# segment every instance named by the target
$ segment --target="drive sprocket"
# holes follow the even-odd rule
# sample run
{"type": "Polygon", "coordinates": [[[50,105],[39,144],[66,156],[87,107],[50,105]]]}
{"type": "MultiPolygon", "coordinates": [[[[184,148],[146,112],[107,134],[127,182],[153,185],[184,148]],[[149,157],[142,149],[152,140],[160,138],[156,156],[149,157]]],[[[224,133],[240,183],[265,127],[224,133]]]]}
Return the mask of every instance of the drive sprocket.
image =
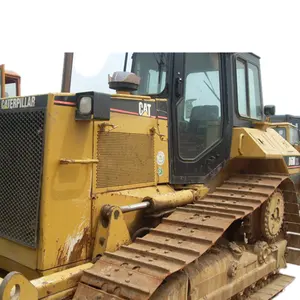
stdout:
{"type": "Polygon", "coordinates": [[[267,201],[263,203],[261,213],[261,230],[264,237],[269,240],[276,238],[279,234],[283,224],[284,212],[284,196],[280,190],[276,190],[270,197],[267,201]]]}

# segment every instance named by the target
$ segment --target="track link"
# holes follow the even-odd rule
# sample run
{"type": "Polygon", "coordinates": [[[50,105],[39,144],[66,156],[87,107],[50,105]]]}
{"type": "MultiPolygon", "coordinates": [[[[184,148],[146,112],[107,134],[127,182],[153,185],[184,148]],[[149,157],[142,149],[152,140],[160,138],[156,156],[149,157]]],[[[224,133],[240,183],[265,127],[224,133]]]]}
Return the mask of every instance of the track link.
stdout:
{"type": "Polygon", "coordinates": [[[73,299],[81,299],[79,295],[87,295],[91,290],[100,289],[113,297],[125,299],[149,299],[166,278],[194,261],[212,247],[234,221],[250,214],[264,202],[287,177],[274,175],[238,175],[232,177],[215,190],[202,199],[186,206],[177,208],[169,217],[163,219],[161,223],[148,234],[142,238],[138,238],[128,246],[123,246],[114,253],[105,253],[95,264],[92,268],[85,271],[80,284],[73,299]]]}
{"type": "Polygon", "coordinates": [[[273,298],[285,289],[295,278],[291,276],[280,274],[275,274],[277,275],[269,276],[266,281],[267,282],[261,282],[263,281],[257,282],[258,287],[260,284],[262,287],[254,293],[247,298],[249,300],[268,300],[273,298]]]}

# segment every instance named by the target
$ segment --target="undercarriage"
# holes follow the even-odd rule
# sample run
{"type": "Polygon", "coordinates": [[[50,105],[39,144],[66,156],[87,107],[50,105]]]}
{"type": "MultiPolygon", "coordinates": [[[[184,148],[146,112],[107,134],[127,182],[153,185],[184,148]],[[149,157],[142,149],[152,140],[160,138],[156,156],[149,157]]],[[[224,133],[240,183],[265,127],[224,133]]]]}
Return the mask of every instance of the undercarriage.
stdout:
{"type": "Polygon", "coordinates": [[[244,174],[232,177],[214,191],[202,199],[198,199],[192,204],[180,207],[142,238],[138,238],[131,244],[122,246],[114,253],[107,252],[95,264],[92,268],[85,270],[78,288],[73,299],[97,299],[96,297],[106,297],[101,299],[232,299],[241,299],[254,293],[268,283],[279,278],[278,270],[286,266],[286,253],[287,237],[281,229],[291,225],[288,212],[297,204],[295,194],[281,191],[285,180],[285,176],[265,175],[248,176],[244,174]]]}

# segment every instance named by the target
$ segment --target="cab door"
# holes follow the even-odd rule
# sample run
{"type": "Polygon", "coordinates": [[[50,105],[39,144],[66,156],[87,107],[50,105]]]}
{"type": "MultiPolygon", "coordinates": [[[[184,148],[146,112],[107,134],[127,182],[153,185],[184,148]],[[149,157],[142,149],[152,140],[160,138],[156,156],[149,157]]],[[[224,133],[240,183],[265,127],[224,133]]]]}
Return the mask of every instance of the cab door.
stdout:
{"type": "Polygon", "coordinates": [[[170,181],[174,184],[203,183],[207,181],[217,173],[224,165],[229,158],[232,132],[232,86],[230,78],[232,78],[231,57],[229,54],[207,53],[177,53],[173,55],[173,66],[171,83],[171,96],[169,100],[169,111],[171,111],[171,119],[169,122],[170,150],[170,181]]]}

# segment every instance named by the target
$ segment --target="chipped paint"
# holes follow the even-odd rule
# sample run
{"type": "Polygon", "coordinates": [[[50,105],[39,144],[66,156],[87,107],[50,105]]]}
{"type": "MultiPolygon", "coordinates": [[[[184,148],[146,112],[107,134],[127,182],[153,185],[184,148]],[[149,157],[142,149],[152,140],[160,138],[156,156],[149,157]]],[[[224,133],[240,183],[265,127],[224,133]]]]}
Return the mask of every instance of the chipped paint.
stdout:
{"type": "Polygon", "coordinates": [[[57,281],[54,277],[51,281],[51,279],[44,280],[46,279],[43,277],[39,277],[41,278],[34,279],[34,282],[35,286],[42,286],[48,284],[55,283],[57,281]]]}
{"type": "Polygon", "coordinates": [[[89,235],[89,228],[84,228],[83,233],[80,240],[79,240],[74,244],[73,249],[70,253],[69,260],[69,262],[74,262],[80,260],[81,258],[82,253],[83,249],[87,249],[87,245],[89,241],[90,236],[89,235]]]}
{"type": "Polygon", "coordinates": [[[66,255],[67,257],[67,261],[69,261],[70,257],[71,254],[76,244],[82,239],[84,232],[81,232],[76,235],[74,236],[68,236],[67,241],[66,239],[66,243],[68,246],[68,250],[66,255]]]}
{"type": "Polygon", "coordinates": [[[87,222],[83,221],[78,228],[78,230],[75,234],[71,235],[68,235],[65,242],[63,246],[62,246],[58,249],[57,262],[57,266],[61,266],[66,264],[73,263],[81,259],[82,259],[82,253],[87,247],[90,237],[89,231],[89,227],[85,227],[81,229],[85,224],[87,222]]]}

